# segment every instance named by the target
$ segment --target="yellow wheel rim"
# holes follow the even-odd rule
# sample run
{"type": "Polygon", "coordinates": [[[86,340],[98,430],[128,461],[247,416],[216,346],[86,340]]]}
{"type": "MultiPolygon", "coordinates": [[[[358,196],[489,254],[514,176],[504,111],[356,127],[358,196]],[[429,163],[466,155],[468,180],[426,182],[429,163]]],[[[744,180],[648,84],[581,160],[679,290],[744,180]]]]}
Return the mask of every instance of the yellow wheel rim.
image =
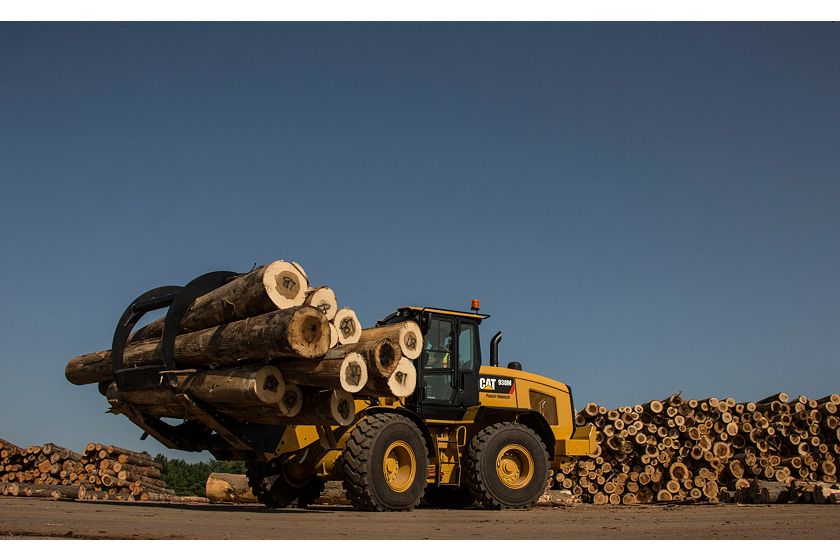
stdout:
{"type": "Polygon", "coordinates": [[[391,489],[396,492],[404,492],[411,486],[415,478],[416,472],[416,460],[413,450],[409,444],[402,440],[397,440],[390,444],[385,453],[383,464],[383,473],[386,482],[391,489]]]}
{"type": "Polygon", "coordinates": [[[534,471],[534,463],[530,453],[525,447],[517,444],[509,444],[503,448],[497,456],[496,465],[496,471],[499,478],[504,485],[512,489],[520,489],[524,487],[532,480],[534,471]]]}

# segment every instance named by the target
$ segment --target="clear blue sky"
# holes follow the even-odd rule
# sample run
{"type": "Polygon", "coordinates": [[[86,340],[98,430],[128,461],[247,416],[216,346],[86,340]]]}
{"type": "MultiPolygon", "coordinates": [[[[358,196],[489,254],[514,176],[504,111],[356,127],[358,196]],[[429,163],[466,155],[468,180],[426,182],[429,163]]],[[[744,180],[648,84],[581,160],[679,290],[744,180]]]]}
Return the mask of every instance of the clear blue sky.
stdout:
{"type": "Polygon", "coordinates": [[[79,448],[91,439],[159,452],[126,418],[103,415],[108,405],[93,386],[73,387],[63,378],[64,363],[77,354],[107,348],[121,310],[138,294],[156,285],[182,283],[213,269],[241,270],[279,258],[302,262],[314,283],[331,285],[367,326],[402,304],[466,308],[475,296],[491,316],[483,331],[485,360],[489,335],[504,330],[501,359],[572,384],[578,406],[592,399],[608,406],[637,403],[679,391],[690,397],[730,396],[747,401],[779,390],[816,397],[840,390],[840,35],[837,24],[806,25],[579,25],[340,25],[118,25],[0,24],[0,294],[0,436],[24,444],[52,441],[79,448]]]}

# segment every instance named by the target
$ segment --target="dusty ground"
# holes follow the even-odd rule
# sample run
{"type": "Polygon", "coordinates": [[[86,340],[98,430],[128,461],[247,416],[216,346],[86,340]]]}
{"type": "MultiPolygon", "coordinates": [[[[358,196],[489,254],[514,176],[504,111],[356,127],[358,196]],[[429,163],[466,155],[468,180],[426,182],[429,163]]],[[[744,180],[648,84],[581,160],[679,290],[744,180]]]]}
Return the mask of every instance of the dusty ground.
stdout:
{"type": "Polygon", "coordinates": [[[356,512],[345,507],[316,506],[308,510],[271,510],[254,506],[219,506],[203,504],[114,504],[98,502],[62,502],[31,498],[0,497],[0,538],[38,537],[134,539],[268,539],[425,538],[586,539],[614,538],[653,539],[780,539],[840,539],[840,505],[792,505],[767,506],[711,505],[675,506],[577,506],[519,511],[494,512],[476,509],[457,512],[425,509],[407,513],[376,514],[356,512]]]}

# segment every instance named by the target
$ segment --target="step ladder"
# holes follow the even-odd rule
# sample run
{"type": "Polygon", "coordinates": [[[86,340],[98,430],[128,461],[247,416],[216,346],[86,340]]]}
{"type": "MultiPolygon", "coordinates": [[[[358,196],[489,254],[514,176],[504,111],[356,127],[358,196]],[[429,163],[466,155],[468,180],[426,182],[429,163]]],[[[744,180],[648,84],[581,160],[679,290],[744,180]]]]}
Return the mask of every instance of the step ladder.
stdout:
{"type": "Polygon", "coordinates": [[[466,438],[467,432],[465,426],[459,426],[456,430],[454,439],[450,439],[450,433],[439,434],[435,434],[436,455],[437,459],[436,478],[436,485],[457,486],[461,486],[461,448],[466,445],[466,438]],[[457,482],[453,482],[441,483],[441,476],[444,465],[453,466],[453,471],[457,471],[457,482]],[[441,452],[443,448],[451,454],[453,449],[452,444],[454,444],[454,460],[449,460],[444,458],[441,452]]]}

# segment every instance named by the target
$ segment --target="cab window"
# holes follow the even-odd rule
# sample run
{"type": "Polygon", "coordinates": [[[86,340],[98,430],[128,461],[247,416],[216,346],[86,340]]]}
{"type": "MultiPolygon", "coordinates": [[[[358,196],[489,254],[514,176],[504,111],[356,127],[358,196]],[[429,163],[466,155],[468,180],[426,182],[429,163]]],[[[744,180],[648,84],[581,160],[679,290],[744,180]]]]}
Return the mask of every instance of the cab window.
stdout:
{"type": "Polygon", "coordinates": [[[463,371],[472,371],[474,368],[474,353],[475,325],[469,324],[461,324],[459,328],[458,345],[458,351],[459,369],[463,371]]]}
{"type": "Polygon", "coordinates": [[[422,360],[422,366],[424,370],[453,370],[452,358],[453,354],[454,332],[454,325],[453,321],[446,319],[433,318],[430,322],[428,331],[424,336],[424,350],[422,360]]]}

